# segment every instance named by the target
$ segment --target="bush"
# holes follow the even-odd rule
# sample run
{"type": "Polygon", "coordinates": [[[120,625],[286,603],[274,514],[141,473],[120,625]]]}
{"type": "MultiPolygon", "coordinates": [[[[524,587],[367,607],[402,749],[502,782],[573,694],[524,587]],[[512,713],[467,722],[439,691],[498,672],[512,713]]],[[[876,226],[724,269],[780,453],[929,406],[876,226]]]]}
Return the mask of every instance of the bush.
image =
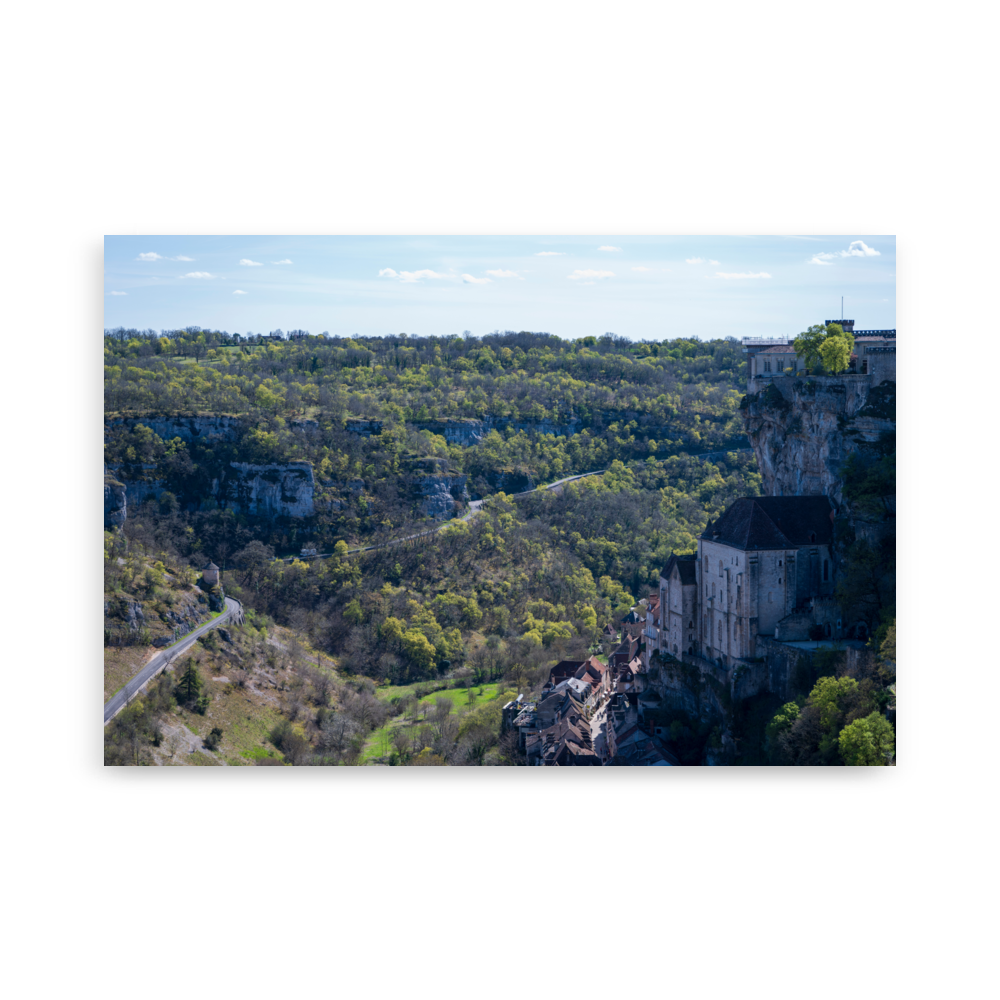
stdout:
{"type": "Polygon", "coordinates": [[[218,747],[223,735],[223,731],[217,727],[213,727],[213,728],[208,736],[204,738],[203,745],[208,749],[213,751],[218,747]]]}

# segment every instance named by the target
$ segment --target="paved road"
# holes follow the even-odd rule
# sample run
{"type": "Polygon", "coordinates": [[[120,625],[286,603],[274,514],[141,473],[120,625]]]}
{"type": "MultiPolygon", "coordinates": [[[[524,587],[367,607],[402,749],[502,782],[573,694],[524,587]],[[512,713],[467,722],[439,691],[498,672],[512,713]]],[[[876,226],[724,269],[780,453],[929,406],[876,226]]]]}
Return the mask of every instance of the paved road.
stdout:
{"type": "MultiPolygon", "coordinates": [[[[348,550],[348,556],[387,547],[433,534],[445,527],[454,521],[445,521],[432,528],[407,536],[402,537],[386,542],[348,550]]],[[[551,490],[570,482],[596,475],[602,475],[606,469],[569,476],[547,485],[532,490],[510,495],[514,497],[527,496],[543,490],[551,490]]],[[[474,500],[469,503],[469,509],[466,514],[456,520],[464,521],[469,519],[482,508],[484,500],[474,500]]],[[[333,553],[321,553],[303,558],[307,559],[316,559],[329,558],[333,553]]],[[[288,562],[301,557],[291,556],[275,560],[288,562]]]]}
{"type": "Polygon", "coordinates": [[[221,615],[190,633],[171,646],[167,647],[158,653],[104,705],[104,723],[106,724],[125,707],[127,697],[130,700],[136,696],[148,682],[162,670],[174,657],[188,649],[201,635],[210,630],[242,615],[242,605],[238,600],[225,597],[226,609],[221,615]]]}

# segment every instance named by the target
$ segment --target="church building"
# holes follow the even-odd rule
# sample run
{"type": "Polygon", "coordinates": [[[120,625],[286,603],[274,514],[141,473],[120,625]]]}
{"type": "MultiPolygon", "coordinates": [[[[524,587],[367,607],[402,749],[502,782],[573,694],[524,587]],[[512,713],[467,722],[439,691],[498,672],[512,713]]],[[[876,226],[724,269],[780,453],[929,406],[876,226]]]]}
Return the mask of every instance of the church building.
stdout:
{"type": "Polygon", "coordinates": [[[821,608],[835,615],[832,557],[834,511],[827,496],[779,496],[738,498],[716,521],[708,523],[698,542],[697,556],[672,556],[660,576],[660,633],[657,645],[661,651],[678,657],[684,653],[700,655],[724,667],[756,656],[756,636],[782,637],[782,623],[800,622],[805,612],[821,608]]]}

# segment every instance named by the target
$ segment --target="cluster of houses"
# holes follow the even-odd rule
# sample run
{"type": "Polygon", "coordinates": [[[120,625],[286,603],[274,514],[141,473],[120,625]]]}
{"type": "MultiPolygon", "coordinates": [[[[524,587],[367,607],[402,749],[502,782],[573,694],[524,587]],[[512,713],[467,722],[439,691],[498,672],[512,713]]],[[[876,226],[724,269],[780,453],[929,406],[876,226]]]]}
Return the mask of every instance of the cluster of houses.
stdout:
{"type": "MultiPolygon", "coordinates": [[[[622,642],[611,652],[606,665],[595,655],[584,661],[562,660],[553,667],[537,702],[527,703],[522,695],[505,705],[503,711],[503,730],[515,731],[530,766],[675,766],[678,762],[664,745],[661,730],[651,730],[641,715],[640,693],[643,689],[642,678],[645,673],[638,635],[630,635],[625,627],[643,624],[635,612],[630,612],[630,621],[623,622],[622,642]]],[[[618,637],[618,632],[609,623],[604,630],[605,637],[618,637]]]]}

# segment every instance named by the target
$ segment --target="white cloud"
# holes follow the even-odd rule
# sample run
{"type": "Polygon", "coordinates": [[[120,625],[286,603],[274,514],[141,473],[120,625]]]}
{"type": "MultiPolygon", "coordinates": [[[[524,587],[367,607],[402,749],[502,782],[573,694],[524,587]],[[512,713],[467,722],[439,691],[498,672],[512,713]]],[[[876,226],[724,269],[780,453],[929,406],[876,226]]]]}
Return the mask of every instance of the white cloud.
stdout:
{"type": "Polygon", "coordinates": [[[150,252],[148,253],[140,253],[136,259],[143,261],[170,260],[185,262],[190,262],[195,259],[183,255],[179,255],[173,258],[165,257],[154,252],[150,252]]]}
{"type": "Polygon", "coordinates": [[[412,272],[406,271],[397,272],[391,268],[384,268],[379,271],[379,277],[386,277],[398,279],[401,283],[416,283],[425,278],[434,279],[455,279],[454,275],[435,272],[430,269],[423,269],[412,272]]]}
{"type": "Polygon", "coordinates": [[[462,279],[464,283],[481,284],[492,283],[490,278],[478,278],[468,274],[462,274],[462,279]]]}
{"type": "Polygon", "coordinates": [[[716,272],[716,276],[723,279],[743,279],[766,278],[771,278],[770,274],[765,272],[753,273],[728,273],[716,272]]]}
{"type": "Polygon", "coordinates": [[[250,259],[243,258],[238,262],[242,266],[263,266],[262,262],[256,262],[250,259]]]}
{"type": "Polygon", "coordinates": [[[705,263],[704,259],[699,257],[694,258],[686,259],[686,263],[691,264],[696,264],[705,263]]]}
{"type": "Polygon", "coordinates": [[[537,256],[548,256],[565,255],[564,252],[542,251],[535,254],[537,256]]]}
{"type": "Polygon", "coordinates": [[[497,269],[493,270],[488,270],[484,273],[499,278],[515,277],[518,278],[522,277],[517,272],[509,270],[497,269]]]}
{"type": "Polygon", "coordinates": [[[289,259],[285,259],[277,261],[271,263],[275,265],[290,265],[294,263],[289,259]]]}
{"type": "Polygon", "coordinates": [[[598,248],[599,251],[621,252],[622,248],[613,246],[605,245],[598,248]]]}
{"type": "Polygon", "coordinates": [[[848,249],[834,252],[820,252],[814,255],[809,263],[824,264],[836,258],[880,256],[880,252],[868,246],[861,240],[851,242],[848,249]]]}
{"type": "Polygon", "coordinates": [[[213,279],[215,276],[208,272],[197,271],[195,272],[191,272],[181,276],[185,278],[213,279]]]}
{"type": "Polygon", "coordinates": [[[603,279],[616,276],[613,272],[608,271],[586,270],[578,269],[566,277],[572,280],[595,279],[603,279]]]}
{"type": "Polygon", "coordinates": [[[238,289],[233,291],[234,296],[235,295],[243,295],[248,294],[244,291],[238,289]]]}
{"type": "Polygon", "coordinates": [[[717,266],[720,262],[717,260],[708,259],[708,263],[711,265],[717,266]]]}
{"type": "Polygon", "coordinates": [[[109,292],[113,296],[125,296],[128,294],[127,293],[120,291],[115,291],[113,290],[109,292]]]}
{"type": "Polygon", "coordinates": [[[643,266],[633,266],[631,269],[638,272],[648,272],[653,269],[643,266]]]}
{"type": "Polygon", "coordinates": [[[844,257],[853,256],[863,257],[880,255],[880,252],[867,246],[863,241],[858,240],[850,243],[848,251],[840,251],[840,256],[844,257]]]}

